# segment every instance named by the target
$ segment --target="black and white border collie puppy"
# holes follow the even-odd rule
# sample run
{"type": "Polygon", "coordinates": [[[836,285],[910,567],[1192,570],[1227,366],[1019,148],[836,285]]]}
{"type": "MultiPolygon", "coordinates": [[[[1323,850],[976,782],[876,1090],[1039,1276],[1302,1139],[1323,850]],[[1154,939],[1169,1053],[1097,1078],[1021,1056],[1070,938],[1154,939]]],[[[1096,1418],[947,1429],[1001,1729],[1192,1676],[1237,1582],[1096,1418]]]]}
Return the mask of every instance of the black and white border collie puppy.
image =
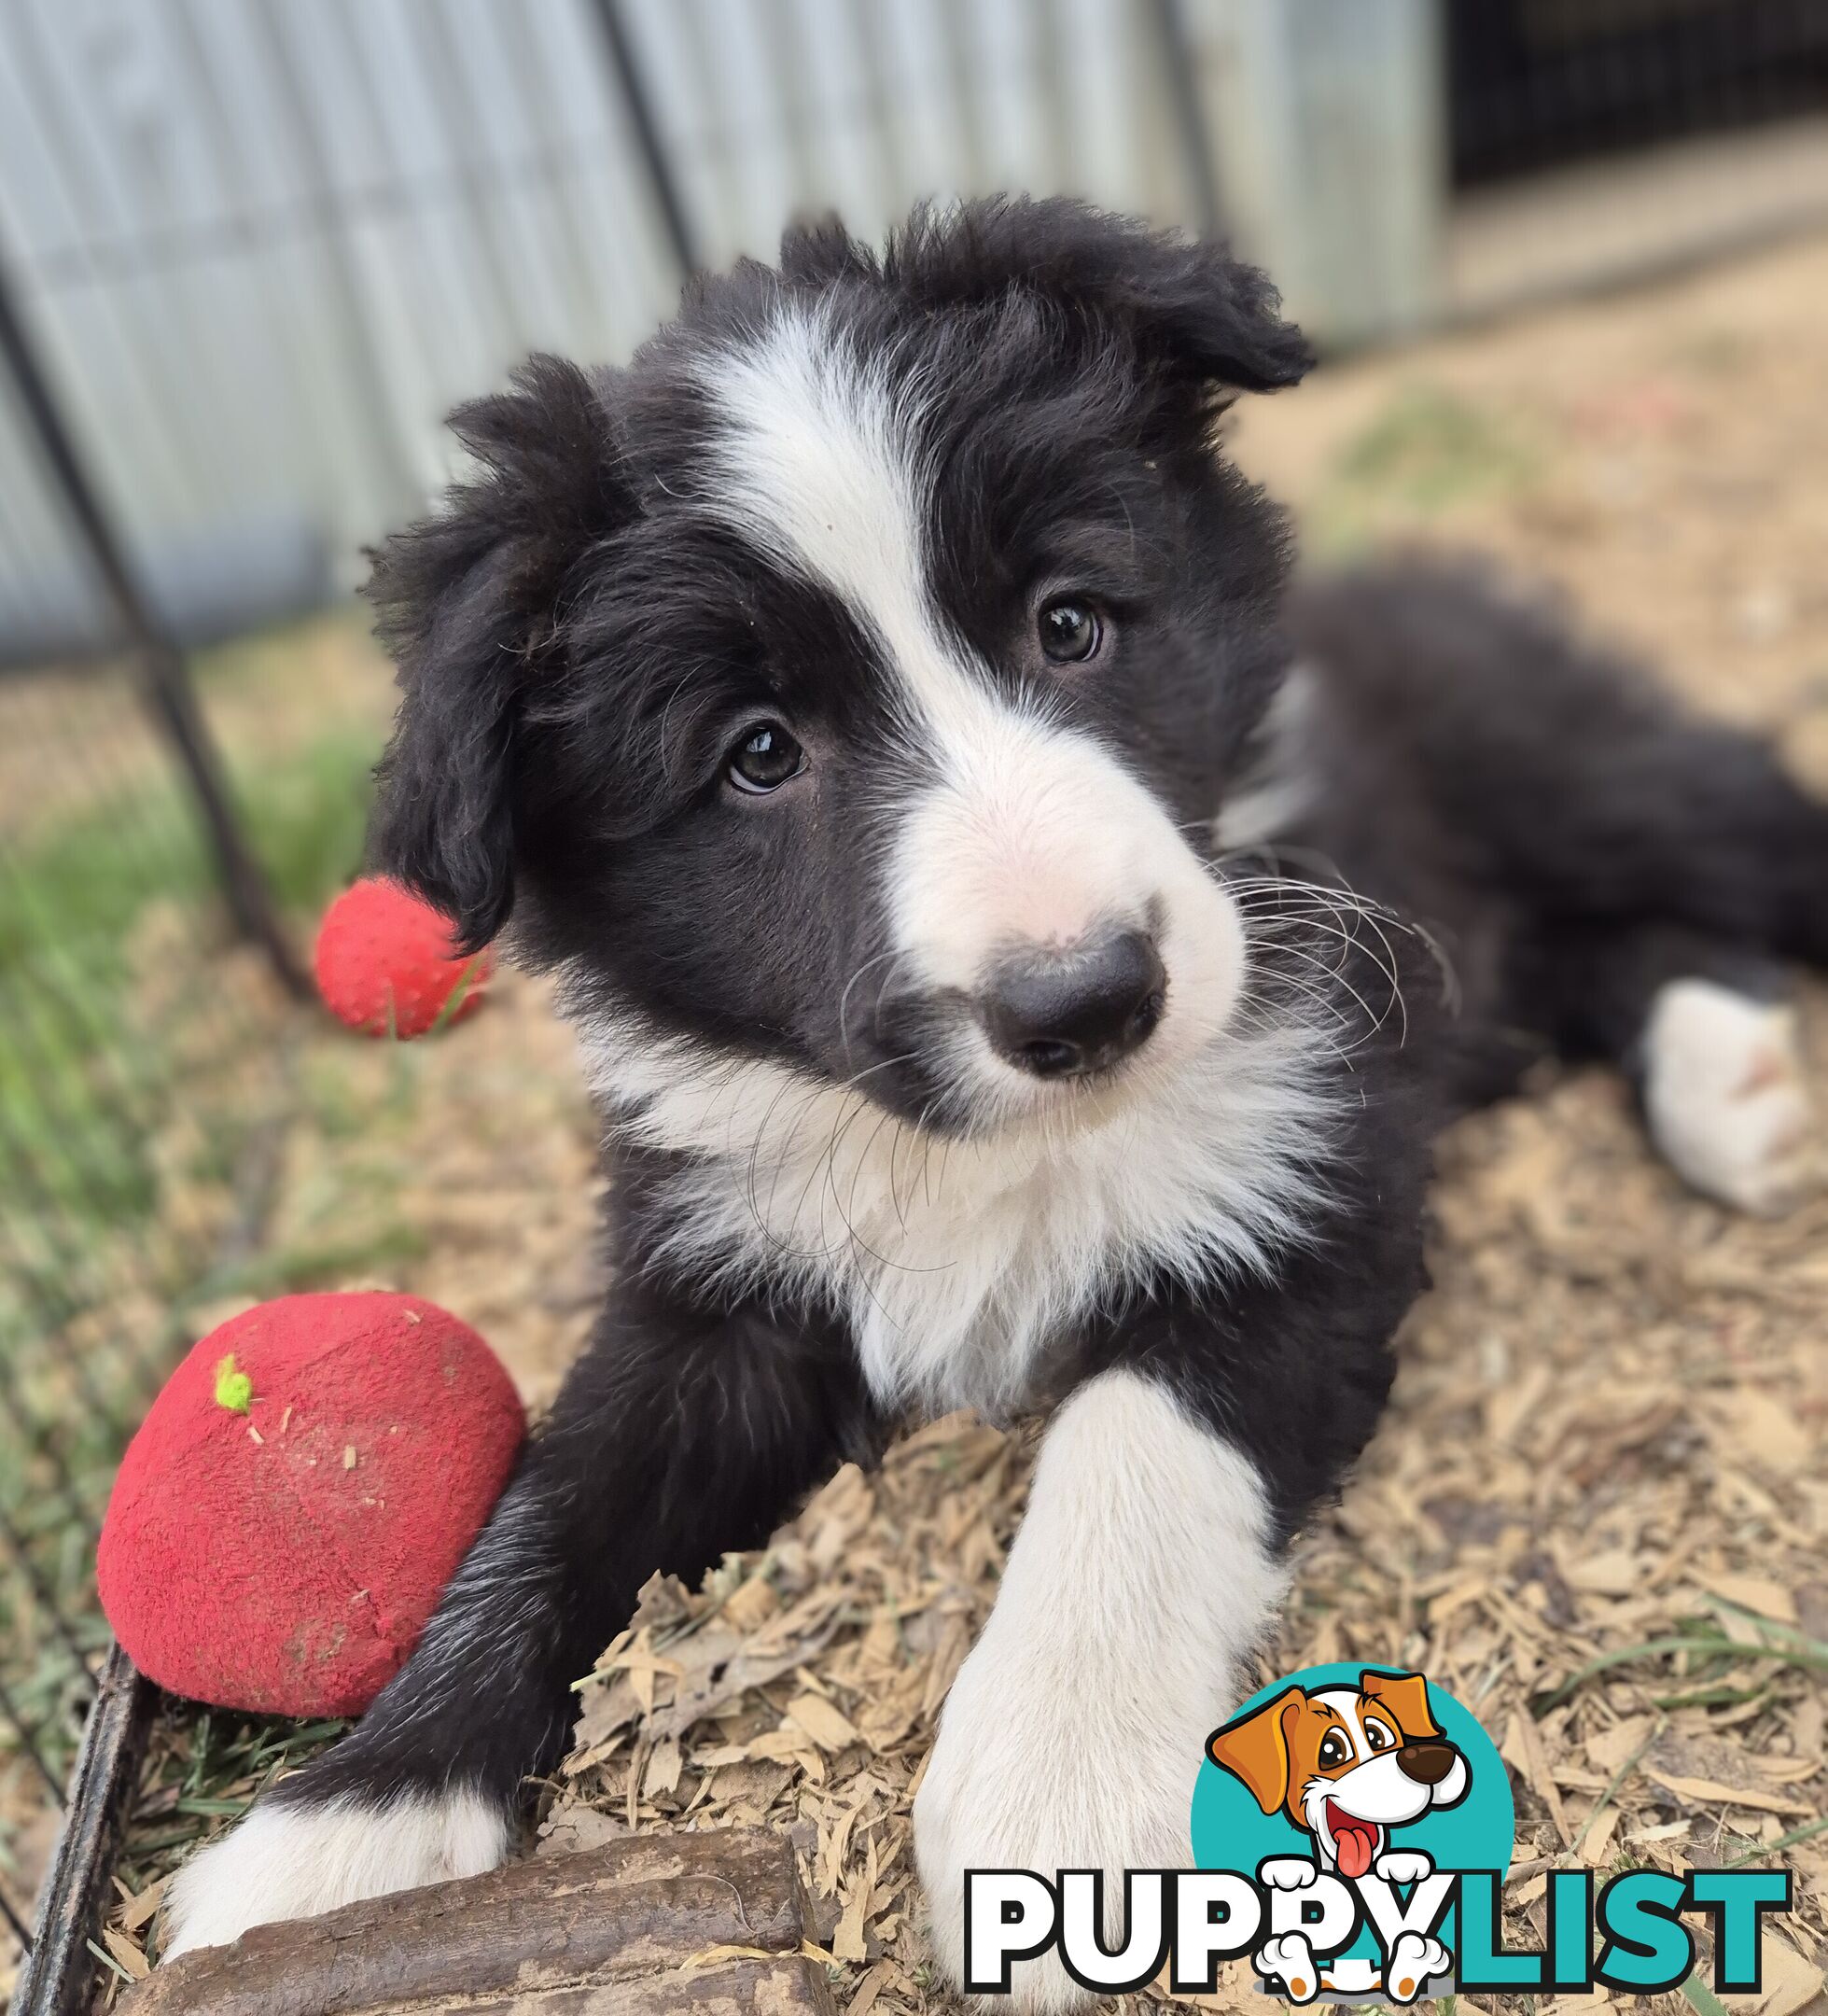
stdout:
{"type": "MultiPolygon", "coordinates": [[[[1235,395],[1293,385],[1308,359],[1261,273],[1067,202],[1007,202],[917,215],[879,258],[833,228],[790,233],[780,260],[694,285],[679,315],[620,371],[539,359],[455,420],[479,470],[379,554],[373,592],[404,688],[377,827],[381,862],[454,915],[471,946],[507,931],[523,962],[559,973],[607,1127],[614,1290],[592,1340],[413,1656],[349,1739],[270,1795],[173,1885],[169,1952],[231,1939],[251,1925],[489,1868],[509,1850],[525,1782],[562,1756],[577,1678],[627,1617],[641,1583],[761,1543],[804,1491],[914,1411],[1054,1409],[992,1620],[953,1686],[914,1814],[937,1953],[956,1972],[967,1868],[1151,1868],[1186,1859],[1191,1780],[1282,1593],[1288,1540],[1365,1445],[1391,1379],[1390,1335],[1420,1288],[1423,1188],[1435,1126],[1551,1048],[1626,1063],[1664,1151],[1700,1187],[1773,1208],[1792,1179],[1807,1113],[1778,959],[1828,956],[1828,821],[1751,741],[1686,720],[1537,619],[1448,576],[1368,577],[1284,598],[1284,523],[1216,449],[1214,417],[1235,395]]],[[[1017,1999],[1043,2010],[1083,1999],[1051,1961],[1018,1972],[1017,1999]]]]}

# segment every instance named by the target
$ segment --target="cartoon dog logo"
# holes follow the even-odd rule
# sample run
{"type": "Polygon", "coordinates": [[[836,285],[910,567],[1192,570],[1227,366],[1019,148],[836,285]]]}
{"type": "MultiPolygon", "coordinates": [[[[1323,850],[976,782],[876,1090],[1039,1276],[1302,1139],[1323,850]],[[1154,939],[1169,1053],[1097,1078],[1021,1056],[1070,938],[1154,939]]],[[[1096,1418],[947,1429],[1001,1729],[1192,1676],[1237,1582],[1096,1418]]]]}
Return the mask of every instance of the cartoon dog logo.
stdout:
{"type": "MultiPolygon", "coordinates": [[[[1432,1859],[1423,1852],[1390,1848],[1388,1832],[1464,1799],[1471,1780],[1465,1757],[1444,1735],[1431,1715],[1424,1676],[1365,1670],[1358,1687],[1289,1687],[1277,1697],[1220,1728],[1208,1740],[1207,1756],[1246,1785],[1266,1815],[1280,1811],[1315,1843],[1316,1858],[1271,1857],[1260,1864],[1260,1881],[1291,1891],[1310,1886],[1323,1869],[1353,1882],[1373,1874],[1393,1883],[1414,1883],[1432,1871],[1432,1859]]],[[[1342,1960],[1329,1973],[1318,1967],[1307,1939],[1295,1932],[1272,1940],[1255,1956],[1259,1974],[1281,1978],[1292,1998],[1304,2002],[1321,1989],[1358,1993],[1383,1986],[1359,1964],[1342,1960]]],[[[1404,2002],[1451,1965],[1447,1950],[1433,1939],[1404,1933],[1385,1969],[1391,1995],[1404,2002]]]]}

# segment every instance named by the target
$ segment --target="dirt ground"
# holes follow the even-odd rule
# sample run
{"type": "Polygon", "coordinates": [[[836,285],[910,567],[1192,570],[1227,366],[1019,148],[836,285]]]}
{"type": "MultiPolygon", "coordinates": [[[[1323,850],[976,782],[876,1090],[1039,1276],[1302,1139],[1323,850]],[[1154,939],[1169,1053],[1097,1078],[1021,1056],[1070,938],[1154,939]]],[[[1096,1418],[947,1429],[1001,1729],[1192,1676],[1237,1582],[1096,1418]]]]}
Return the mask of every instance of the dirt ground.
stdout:
{"type": "MultiPolygon", "coordinates": [[[[1419,1667],[1477,1712],[1513,1770],[1519,1825],[1510,1931],[1540,1930],[1548,1871],[1782,1857],[1797,1875],[1797,1910],[1766,1933],[1765,2016],[1785,2016],[1821,1995],[1828,1931],[1824,1673],[1828,1673],[1828,1195],[1774,1225],[1745,1222],[1692,1197],[1646,1151],[1621,1085],[1590,1071],[1546,1076],[1531,1094],[1467,1123],[1444,1144],[1430,1295],[1404,1329],[1393,1410],[1339,1506],[1313,1522],[1264,1676],[1336,1657],[1419,1667]]],[[[1239,457],[1300,509],[1310,549],[1334,557],[1392,537],[1472,546],[1569,592],[1594,628],[1654,659],[1699,704],[1775,733],[1796,769],[1828,791],[1828,241],[1775,252],[1625,299],[1591,302],[1322,372],[1309,387],[1236,415],[1239,457]]],[[[943,1692],[987,1607],[1025,1494],[1031,1442],[959,1419],[914,1434],[875,1477],[844,1472],[764,1554],[733,1561],[698,1593],[660,1586],[584,1693],[579,1746],[549,1799],[541,1845],[568,1846],[634,1828],[766,1822],[799,1841],[847,2016],[952,2009],[926,1973],[907,1812],[943,1692]]],[[[319,1029],[299,1058],[310,1117],[287,1141],[272,1238],[300,1252],[354,1256],[323,1284],[382,1281],[439,1298],[489,1335],[534,1403],[546,1398],[590,1321],[593,1131],[568,1045],[537,985],[504,976],[485,1012],[437,1042],[393,1053],[319,1029]]],[[[109,1938],[138,1960],[146,1897],[109,1938]]],[[[1828,1056],[1828,996],[1807,1002],[1816,1057],[1828,1056]]],[[[1261,2007],[1236,1975],[1216,2007],[1261,2007]]],[[[1603,1992],[1534,2005],[1561,2012],[1608,1999],[1603,1992]]]]}

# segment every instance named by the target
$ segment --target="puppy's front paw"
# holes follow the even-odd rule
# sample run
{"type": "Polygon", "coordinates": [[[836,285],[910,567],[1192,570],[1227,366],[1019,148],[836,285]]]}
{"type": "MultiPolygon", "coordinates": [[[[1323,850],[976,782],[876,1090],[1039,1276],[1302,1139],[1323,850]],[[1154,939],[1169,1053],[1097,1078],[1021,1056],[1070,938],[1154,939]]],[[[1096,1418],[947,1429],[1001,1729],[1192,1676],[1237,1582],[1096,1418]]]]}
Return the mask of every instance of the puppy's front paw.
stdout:
{"type": "Polygon", "coordinates": [[[1259,1865],[1258,1875],[1261,1881],[1276,1889],[1292,1891],[1312,1886],[1318,1878],[1319,1869],[1315,1863],[1299,1857],[1275,1857],[1266,1859],[1259,1865]]]}
{"type": "MultiPolygon", "coordinates": [[[[1121,1951],[1124,1870],[1188,1867],[1191,1800],[1199,1755],[1199,1735],[1167,1733],[1147,1714],[1133,1715],[1068,1673],[1040,1671],[1004,1657],[994,1624],[956,1679],[914,1811],[916,1859],[929,1911],[929,1936],[937,1961],[954,1983],[964,1981],[964,1876],[967,1869],[1028,1869],[1053,1880],[1060,1870],[1103,1869],[1107,1949],[1121,1951]]],[[[1012,1967],[1011,2003],[995,2006],[1046,2016],[1086,2009],[1098,2000],[1050,1953],[1012,1967]]]]}
{"type": "Polygon", "coordinates": [[[1308,1940],[1301,1933],[1289,1933],[1269,1939],[1254,1955],[1254,1966],[1264,1980],[1279,1976],[1291,1999],[1300,2004],[1311,2000],[1319,1989],[1319,1971],[1308,1940]]]}
{"type": "Polygon", "coordinates": [[[193,1948],[227,1944],[258,1924],[312,1916],[363,1898],[484,1872],[505,1858],[509,1830],[503,1810],[472,1789],[460,1789],[438,1795],[405,1794],[375,1806],[344,1795],[322,1803],[278,1799],[258,1805],[235,1828],[194,1855],[174,1878],[164,1904],[162,1958],[169,1959],[193,1948]]]}
{"type": "Polygon", "coordinates": [[[1385,1853],[1376,1859],[1374,1872],[1387,1883],[1407,1885],[1420,1881],[1431,1873],[1433,1867],[1431,1859],[1425,1852],[1392,1850],[1385,1853]]]}
{"type": "Polygon", "coordinates": [[[1405,2005],[1414,2001],[1430,1981],[1449,1972],[1451,1959],[1444,1944],[1431,1937],[1408,1931],[1397,1938],[1385,1971],[1385,1985],[1393,2001],[1405,2005]]]}

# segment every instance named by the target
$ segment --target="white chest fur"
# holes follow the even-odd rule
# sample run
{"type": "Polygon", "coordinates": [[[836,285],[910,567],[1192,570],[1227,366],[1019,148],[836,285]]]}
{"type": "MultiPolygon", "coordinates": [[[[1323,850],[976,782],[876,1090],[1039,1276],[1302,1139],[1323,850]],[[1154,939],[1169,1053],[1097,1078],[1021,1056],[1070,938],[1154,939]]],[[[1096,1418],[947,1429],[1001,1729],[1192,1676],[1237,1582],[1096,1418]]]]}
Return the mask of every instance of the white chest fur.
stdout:
{"type": "Polygon", "coordinates": [[[810,1079],[774,1063],[733,1060],[689,1041],[598,1020],[579,1029],[592,1084],[626,1139],[688,1157],[663,1204],[673,1216],[658,1259],[696,1279],[779,1289],[833,1306],[849,1323],[871,1389],[886,1403],[1004,1409],[1021,1401],[1044,1346],[1066,1326],[1161,1273],[1190,1281],[1268,1266],[1276,1249],[1300,1238],[1312,1202],[1314,1157],[1328,1126],[1311,1033],[1298,1027],[1228,1038],[1170,1071],[1137,1070],[1118,1092],[1081,1096],[1068,1114],[1040,1115],[981,1140],[951,1140],[896,1118],[858,1090],[810,1079]]]}

